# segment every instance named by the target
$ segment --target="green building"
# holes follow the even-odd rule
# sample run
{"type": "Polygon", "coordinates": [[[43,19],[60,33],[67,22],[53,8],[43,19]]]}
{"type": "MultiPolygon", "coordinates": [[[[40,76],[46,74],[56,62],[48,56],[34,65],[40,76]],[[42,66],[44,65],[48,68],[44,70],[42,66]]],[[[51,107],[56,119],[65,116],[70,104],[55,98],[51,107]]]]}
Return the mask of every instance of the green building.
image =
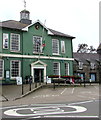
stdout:
{"type": "Polygon", "coordinates": [[[39,20],[33,23],[31,23],[30,16],[30,12],[26,10],[24,10],[20,12],[20,21],[11,20],[0,22],[0,84],[11,84],[16,83],[16,77],[20,77],[25,81],[26,76],[32,76],[32,81],[34,82],[39,81],[46,82],[47,80],[47,76],[52,75],[73,75],[73,52],[72,41],[75,37],[56,31],[46,27],[44,24],[39,21],[39,20]]]}

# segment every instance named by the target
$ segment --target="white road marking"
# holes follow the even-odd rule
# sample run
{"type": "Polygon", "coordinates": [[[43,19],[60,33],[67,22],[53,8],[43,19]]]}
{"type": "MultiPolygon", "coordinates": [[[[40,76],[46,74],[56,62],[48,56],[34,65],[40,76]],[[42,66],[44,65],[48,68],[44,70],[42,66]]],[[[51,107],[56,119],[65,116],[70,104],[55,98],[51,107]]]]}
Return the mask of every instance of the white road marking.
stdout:
{"type": "Polygon", "coordinates": [[[62,94],[68,89],[66,88],[60,93],[62,94]]]}
{"type": "Polygon", "coordinates": [[[83,91],[80,93],[87,94],[91,94],[93,92],[89,91],[83,91]]]}
{"type": "Polygon", "coordinates": [[[29,105],[22,105],[18,106],[13,106],[5,107],[1,107],[0,109],[6,109],[11,108],[22,107],[27,107],[29,105]]]}
{"type": "Polygon", "coordinates": [[[21,117],[21,116],[25,117],[34,116],[38,116],[43,115],[41,116],[50,115],[56,115],[57,113],[57,115],[61,114],[62,116],[62,114],[75,113],[85,112],[87,109],[85,107],[77,106],[72,106],[64,105],[66,106],[62,105],[64,106],[59,107],[61,106],[55,106],[54,108],[50,106],[48,107],[35,107],[31,108],[33,107],[29,108],[23,108],[11,109],[4,112],[5,115],[12,116],[17,116],[21,117]],[[20,113],[20,110],[31,110],[31,112],[33,108],[34,114],[33,113],[31,114],[22,114],[16,112],[19,111],[20,113]],[[72,108],[75,110],[66,112],[61,108],[64,108],[65,106],[65,110],[67,108],[72,108]],[[55,109],[53,111],[49,112],[49,109],[55,109]],[[41,111],[39,112],[37,114],[37,111],[41,111]],[[45,113],[44,111],[45,109],[45,113]]]}
{"type": "Polygon", "coordinates": [[[74,87],[72,90],[72,95],[74,92],[74,87]]]}
{"type": "Polygon", "coordinates": [[[45,118],[49,117],[47,118],[67,118],[65,117],[70,118],[99,118],[99,116],[44,116],[45,118]]]}
{"type": "Polygon", "coordinates": [[[95,86],[93,87],[98,90],[100,88],[95,86]]]}
{"type": "Polygon", "coordinates": [[[89,100],[91,101],[86,101],[73,103],[67,104],[70,105],[82,104],[93,102],[95,101],[93,100],[89,100]]]}
{"type": "Polygon", "coordinates": [[[60,95],[39,95],[37,96],[32,97],[35,98],[43,98],[52,97],[56,97],[60,95]]]}

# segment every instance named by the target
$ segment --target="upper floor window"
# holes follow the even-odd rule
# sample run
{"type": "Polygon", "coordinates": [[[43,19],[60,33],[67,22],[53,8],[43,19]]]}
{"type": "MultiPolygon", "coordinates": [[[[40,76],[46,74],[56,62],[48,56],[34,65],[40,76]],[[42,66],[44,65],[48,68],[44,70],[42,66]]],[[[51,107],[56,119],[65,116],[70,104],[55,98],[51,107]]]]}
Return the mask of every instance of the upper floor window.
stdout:
{"type": "Polygon", "coordinates": [[[65,75],[69,75],[69,63],[65,63],[65,75]]]}
{"type": "Polygon", "coordinates": [[[79,62],[79,69],[83,69],[83,62],[79,62]]]}
{"type": "Polygon", "coordinates": [[[42,37],[37,36],[33,36],[33,52],[36,53],[41,53],[42,51],[42,37]]]}
{"type": "Polygon", "coordinates": [[[65,41],[61,41],[61,53],[65,53],[65,41]]]}
{"type": "Polygon", "coordinates": [[[4,66],[4,62],[1,58],[0,61],[0,78],[4,77],[3,76],[4,66]]]}
{"type": "Polygon", "coordinates": [[[7,33],[3,33],[3,49],[8,49],[9,43],[9,35],[7,33]]]}
{"type": "Polygon", "coordinates": [[[95,69],[95,63],[90,63],[91,67],[91,69],[95,69]]]}
{"type": "Polygon", "coordinates": [[[60,63],[56,62],[54,63],[53,64],[53,69],[54,75],[60,75],[60,63]]]}
{"type": "Polygon", "coordinates": [[[19,77],[20,77],[20,61],[18,60],[12,60],[11,63],[11,76],[12,78],[19,77]]]}
{"type": "Polygon", "coordinates": [[[53,55],[58,55],[59,53],[59,40],[55,39],[52,39],[52,47],[53,55]]]}
{"type": "Polygon", "coordinates": [[[19,34],[11,33],[11,51],[17,52],[20,51],[20,35],[19,34]]]}

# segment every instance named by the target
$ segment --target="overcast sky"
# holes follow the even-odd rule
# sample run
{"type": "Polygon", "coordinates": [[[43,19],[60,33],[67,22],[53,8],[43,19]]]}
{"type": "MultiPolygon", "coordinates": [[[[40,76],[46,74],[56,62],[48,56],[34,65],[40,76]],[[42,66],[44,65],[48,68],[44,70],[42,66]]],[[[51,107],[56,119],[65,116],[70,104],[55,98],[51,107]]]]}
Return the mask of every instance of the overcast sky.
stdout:
{"type": "MultiPolygon", "coordinates": [[[[26,4],[26,9],[30,11],[30,18],[33,22],[37,20],[38,18],[43,24],[46,19],[46,27],[51,28],[53,29],[73,36],[77,38],[73,40],[73,45],[74,51],[76,51],[78,47],[78,44],[85,43],[89,45],[89,46],[93,45],[96,49],[98,47],[99,43],[99,1],[101,0],[26,0],[27,6],[26,4]]],[[[24,9],[24,4],[23,0],[0,0],[0,21],[12,20],[16,20],[19,21],[20,19],[20,11],[24,9]]]]}

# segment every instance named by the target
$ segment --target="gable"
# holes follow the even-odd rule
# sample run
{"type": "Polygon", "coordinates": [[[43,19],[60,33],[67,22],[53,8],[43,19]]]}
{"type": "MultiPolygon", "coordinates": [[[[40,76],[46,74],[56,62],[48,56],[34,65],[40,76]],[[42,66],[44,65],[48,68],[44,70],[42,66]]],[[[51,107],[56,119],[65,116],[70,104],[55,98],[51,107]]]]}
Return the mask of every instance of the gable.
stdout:
{"type": "Polygon", "coordinates": [[[39,67],[43,66],[47,66],[47,64],[39,60],[31,64],[31,66],[41,66],[39,67]]]}
{"type": "Polygon", "coordinates": [[[32,24],[31,24],[21,30],[25,31],[29,31],[28,30],[31,26],[35,26],[36,30],[37,28],[38,30],[37,25],[43,26],[42,27],[48,31],[48,34],[53,35],[54,35],[43,23],[38,20],[37,21],[32,24]]]}

